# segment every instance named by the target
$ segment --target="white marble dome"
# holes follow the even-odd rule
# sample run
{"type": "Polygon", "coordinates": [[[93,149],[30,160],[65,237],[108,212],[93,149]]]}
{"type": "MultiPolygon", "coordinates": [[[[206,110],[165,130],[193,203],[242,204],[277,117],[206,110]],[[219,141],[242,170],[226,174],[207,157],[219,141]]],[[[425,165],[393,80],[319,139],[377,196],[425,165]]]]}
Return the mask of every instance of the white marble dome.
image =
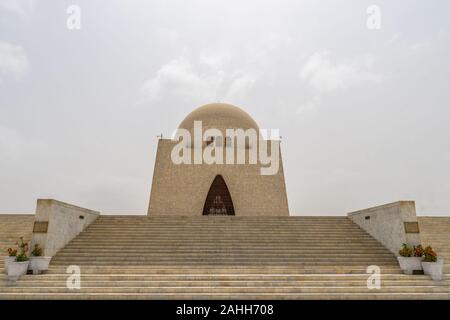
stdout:
{"type": "Polygon", "coordinates": [[[181,128],[193,131],[194,121],[202,121],[202,125],[204,129],[212,128],[216,128],[220,130],[227,129],[242,129],[246,130],[252,128],[258,131],[259,128],[257,124],[250,115],[238,107],[230,104],[220,103],[211,103],[198,108],[189,113],[179,126],[181,128]]]}

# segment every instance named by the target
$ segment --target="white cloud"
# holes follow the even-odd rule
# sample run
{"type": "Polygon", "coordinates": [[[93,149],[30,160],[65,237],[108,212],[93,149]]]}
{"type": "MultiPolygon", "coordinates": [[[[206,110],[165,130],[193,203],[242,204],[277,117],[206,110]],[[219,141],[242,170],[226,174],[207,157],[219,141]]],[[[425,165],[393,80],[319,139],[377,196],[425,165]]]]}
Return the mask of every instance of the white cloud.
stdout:
{"type": "Polygon", "coordinates": [[[248,90],[252,88],[258,77],[254,74],[250,72],[242,70],[233,66],[233,60],[231,56],[226,54],[210,55],[202,54],[196,59],[189,59],[186,54],[182,54],[181,56],[160,67],[155,76],[147,81],[142,88],[142,92],[144,96],[144,100],[152,102],[162,100],[170,96],[176,96],[184,100],[217,101],[232,99],[244,93],[248,90]]]}
{"type": "Polygon", "coordinates": [[[10,76],[17,79],[24,75],[28,70],[30,65],[27,57],[23,48],[22,47],[5,42],[0,42],[0,81],[5,77],[10,76]]]}
{"type": "Polygon", "coordinates": [[[36,2],[35,0],[0,0],[0,12],[3,13],[8,13],[16,15],[22,17],[26,17],[33,13],[35,8],[36,2]]]}
{"type": "Polygon", "coordinates": [[[256,75],[246,74],[240,71],[236,71],[232,77],[232,80],[228,88],[226,95],[228,97],[236,97],[246,92],[251,89],[257,80],[257,79],[256,75]]]}
{"type": "MultiPolygon", "coordinates": [[[[194,104],[216,101],[231,102],[244,99],[250,95],[250,91],[258,85],[258,80],[264,78],[266,83],[270,82],[271,75],[274,73],[273,58],[279,56],[295,41],[288,35],[273,32],[269,32],[257,37],[251,42],[247,42],[236,51],[235,44],[209,48],[203,47],[199,53],[194,46],[188,49],[184,48],[179,56],[160,67],[154,76],[145,82],[141,89],[144,102],[161,101],[170,97],[174,99],[188,100],[194,104]]],[[[167,29],[162,33],[172,34],[167,29]]]]}
{"type": "Polygon", "coordinates": [[[371,67],[373,63],[373,59],[369,56],[362,58],[355,58],[350,61],[341,63],[337,63],[331,53],[324,51],[316,53],[309,57],[300,72],[300,78],[304,80],[316,91],[322,93],[340,90],[345,90],[352,87],[369,83],[379,83],[382,79],[382,75],[372,72],[371,67]]]}
{"type": "Polygon", "coordinates": [[[198,74],[194,71],[191,63],[185,57],[181,57],[171,61],[160,68],[157,73],[156,76],[149,80],[145,83],[142,90],[148,100],[153,101],[160,99],[166,94],[175,94],[190,98],[191,97],[197,97],[211,92],[213,88],[209,86],[206,78],[198,74]]]}

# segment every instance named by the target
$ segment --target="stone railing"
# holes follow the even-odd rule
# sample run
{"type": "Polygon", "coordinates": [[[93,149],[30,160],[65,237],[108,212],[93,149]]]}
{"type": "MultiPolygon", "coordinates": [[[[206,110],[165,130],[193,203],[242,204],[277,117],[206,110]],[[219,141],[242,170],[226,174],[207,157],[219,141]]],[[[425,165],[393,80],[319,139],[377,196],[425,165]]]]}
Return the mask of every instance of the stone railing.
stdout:
{"type": "Polygon", "coordinates": [[[31,244],[32,248],[37,243],[43,248],[45,256],[52,256],[74,238],[98,217],[100,213],[96,211],[91,210],[72,205],[52,199],[38,199],[37,204],[31,244]]]}
{"type": "Polygon", "coordinates": [[[415,201],[400,201],[392,203],[353,212],[347,214],[348,218],[357,224],[382,244],[393,253],[397,255],[400,248],[403,243],[411,245],[416,245],[421,243],[419,226],[416,214],[415,205],[415,201]]]}

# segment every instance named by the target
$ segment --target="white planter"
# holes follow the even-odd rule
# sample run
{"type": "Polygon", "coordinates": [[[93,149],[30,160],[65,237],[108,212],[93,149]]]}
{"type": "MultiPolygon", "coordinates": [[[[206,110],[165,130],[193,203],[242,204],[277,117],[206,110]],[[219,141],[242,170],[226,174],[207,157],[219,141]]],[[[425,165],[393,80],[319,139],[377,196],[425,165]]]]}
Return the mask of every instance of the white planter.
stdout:
{"type": "Polygon", "coordinates": [[[10,261],[8,265],[8,272],[7,274],[9,279],[14,280],[16,280],[21,276],[26,274],[28,269],[29,261],[19,262],[14,261],[10,261]]]}
{"type": "Polygon", "coordinates": [[[422,258],[420,257],[404,257],[398,256],[400,257],[397,257],[400,267],[405,274],[407,274],[412,275],[414,270],[422,270],[422,258]]]}
{"type": "Polygon", "coordinates": [[[38,274],[42,272],[43,271],[47,271],[50,263],[51,257],[46,256],[42,256],[36,257],[32,256],[31,258],[30,256],[30,263],[28,269],[33,271],[33,274],[38,274]]]}
{"type": "Polygon", "coordinates": [[[422,266],[425,274],[430,275],[433,280],[441,280],[442,278],[443,264],[444,260],[442,258],[438,258],[436,262],[422,262],[422,266]]]}
{"type": "Polygon", "coordinates": [[[5,272],[7,275],[8,271],[8,265],[15,260],[15,256],[6,256],[4,259],[4,266],[5,272]]]}

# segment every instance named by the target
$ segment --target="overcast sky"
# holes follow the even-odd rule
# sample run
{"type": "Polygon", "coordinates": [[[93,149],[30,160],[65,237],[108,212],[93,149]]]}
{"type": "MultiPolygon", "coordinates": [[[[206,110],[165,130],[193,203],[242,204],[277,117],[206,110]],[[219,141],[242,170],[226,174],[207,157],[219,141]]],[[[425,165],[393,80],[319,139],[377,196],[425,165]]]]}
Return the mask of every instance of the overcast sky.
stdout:
{"type": "Polygon", "coordinates": [[[299,1],[213,1],[112,1],[78,0],[64,1],[0,0],[0,213],[34,212],[36,198],[53,198],[108,213],[143,213],[147,211],[158,133],[169,135],[192,109],[207,103],[220,101],[238,105],[249,113],[263,129],[279,128],[283,138],[282,149],[290,212],[299,215],[339,215],[351,211],[398,200],[416,200],[418,213],[425,215],[450,215],[450,1],[364,1],[299,1]],[[74,4],[81,8],[81,29],[67,29],[67,8],[74,4]],[[381,29],[368,29],[366,8],[375,4],[381,9],[381,29]]]}

